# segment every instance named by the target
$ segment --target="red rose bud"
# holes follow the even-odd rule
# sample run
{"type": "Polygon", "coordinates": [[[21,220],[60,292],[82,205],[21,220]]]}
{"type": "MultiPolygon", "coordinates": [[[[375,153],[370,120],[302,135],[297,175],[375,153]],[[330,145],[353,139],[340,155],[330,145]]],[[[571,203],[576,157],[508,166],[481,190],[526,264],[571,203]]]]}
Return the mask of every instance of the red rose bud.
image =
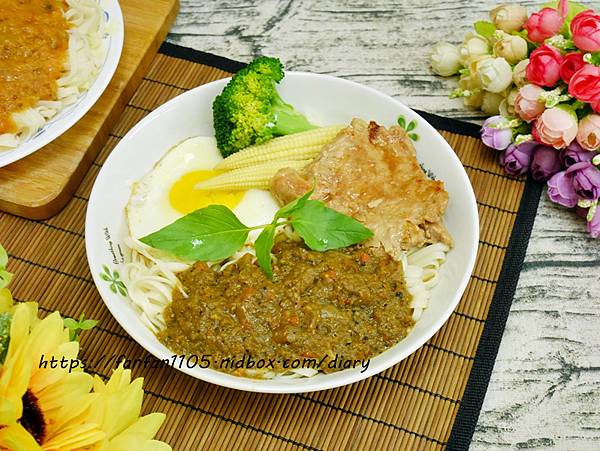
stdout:
{"type": "Polygon", "coordinates": [[[577,52],[573,52],[564,56],[559,71],[562,79],[565,83],[569,83],[574,73],[581,69],[585,64],[583,58],[583,54],[577,52]]]}
{"type": "Polygon", "coordinates": [[[557,10],[552,8],[544,8],[538,12],[532,14],[524,25],[524,27],[528,33],[528,38],[532,41],[538,43],[543,43],[545,39],[547,39],[557,34],[561,28],[563,20],[557,10]]]}
{"type": "Polygon", "coordinates": [[[544,44],[532,52],[529,58],[529,62],[526,69],[526,76],[528,80],[540,86],[553,87],[561,77],[560,69],[563,58],[560,52],[554,47],[544,44]]]}
{"type": "Polygon", "coordinates": [[[600,103],[600,67],[589,64],[585,64],[581,69],[574,73],[570,79],[568,90],[570,95],[583,102],[590,103],[595,110],[594,105],[600,103]]]}
{"type": "Polygon", "coordinates": [[[591,10],[586,10],[576,15],[572,20],[570,27],[572,35],[572,39],[576,47],[587,52],[595,52],[600,51],[600,16],[591,10]]]}

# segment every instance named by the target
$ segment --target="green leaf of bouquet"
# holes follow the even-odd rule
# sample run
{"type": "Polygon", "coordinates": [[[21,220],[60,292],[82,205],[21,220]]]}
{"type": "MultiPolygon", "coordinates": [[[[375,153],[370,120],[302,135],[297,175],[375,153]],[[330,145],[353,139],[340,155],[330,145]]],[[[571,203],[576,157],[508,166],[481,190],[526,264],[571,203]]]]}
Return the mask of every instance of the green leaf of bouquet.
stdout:
{"type": "Polygon", "coordinates": [[[140,241],[154,248],[165,251],[185,260],[198,261],[220,260],[229,257],[242,247],[248,236],[249,228],[242,224],[230,209],[222,205],[212,205],[192,212],[156,232],[144,237],[140,241]]]}
{"type": "Polygon", "coordinates": [[[287,204],[278,210],[274,217],[273,224],[277,222],[278,219],[284,218],[288,218],[292,213],[298,209],[303,207],[306,202],[313,193],[312,189],[306,193],[302,196],[297,198],[291,202],[287,204]]]}
{"type": "Polygon", "coordinates": [[[307,200],[303,207],[295,211],[291,216],[291,222],[296,232],[301,236],[308,247],[317,251],[322,251],[346,247],[360,242],[373,236],[372,232],[359,222],[352,218],[325,206],[323,202],[315,200],[307,200]]]}
{"type": "Polygon", "coordinates": [[[255,246],[256,254],[259,265],[271,280],[273,276],[271,261],[271,250],[273,246],[276,229],[275,225],[268,225],[261,232],[255,242],[255,246]]]}
{"type": "Polygon", "coordinates": [[[600,66],[600,52],[593,52],[595,53],[591,53],[591,57],[589,61],[592,64],[596,66],[600,66]]]}
{"type": "Polygon", "coordinates": [[[398,118],[397,123],[398,121],[399,126],[403,128],[404,129],[406,129],[406,122],[404,116],[400,115],[398,118]]]}
{"type": "Polygon", "coordinates": [[[486,38],[491,38],[495,32],[496,31],[496,27],[493,23],[486,21],[478,21],[474,23],[474,28],[477,33],[482,36],[486,38]]]}
{"type": "Polygon", "coordinates": [[[96,326],[98,323],[98,321],[96,320],[88,319],[79,323],[79,328],[82,330],[89,330],[96,326]]]}
{"type": "Polygon", "coordinates": [[[8,255],[6,251],[2,245],[0,245],[0,268],[6,268],[8,261],[8,255]]]}
{"type": "Polygon", "coordinates": [[[2,312],[0,315],[0,365],[2,365],[5,361],[10,341],[10,330],[12,315],[10,312],[2,312]]]}
{"type": "Polygon", "coordinates": [[[406,129],[407,132],[409,132],[415,129],[417,125],[416,121],[415,120],[411,120],[408,125],[406,129]]]}
{"type": "Polygon", "coordinates": [[[74,329],[78,327],[79,322],[73,318],[67,317],[68,318],[64,318],[63,321],[64,326],[70,329],[74,329]]]}
{"type": "Polygon", "coordinates": [[[4,288],[10,284],[11,280],[12,280],[13,274],[9,272],[4,269],[0,269],[0,289],[4,288]]]}

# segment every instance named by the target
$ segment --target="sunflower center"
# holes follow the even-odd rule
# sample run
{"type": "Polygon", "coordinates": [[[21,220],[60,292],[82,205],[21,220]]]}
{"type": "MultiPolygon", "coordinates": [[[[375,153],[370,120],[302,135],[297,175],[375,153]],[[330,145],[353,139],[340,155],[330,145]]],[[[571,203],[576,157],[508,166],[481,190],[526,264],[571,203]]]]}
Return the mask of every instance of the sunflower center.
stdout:
{"type": "Polygon", "coordinates": [[[46,426],[43,413],[39,405],[37,397],[28,389],[22,398],[23,410],[22,416],[19,420],[19,423],[33,436],[37,443],[41,445],[46,433],[46,426]]]}

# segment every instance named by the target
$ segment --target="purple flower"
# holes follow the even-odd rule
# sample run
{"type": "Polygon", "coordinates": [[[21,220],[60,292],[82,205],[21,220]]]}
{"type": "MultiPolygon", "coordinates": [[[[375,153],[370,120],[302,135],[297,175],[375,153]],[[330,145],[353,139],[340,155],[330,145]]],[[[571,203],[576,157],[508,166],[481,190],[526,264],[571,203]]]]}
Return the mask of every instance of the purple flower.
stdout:
{"type": "Polygon", "coordinates": [[[597,200],[600,196],[600,170],[590,162],[580,162],[569,167],[566,172],[573,176],[573,186],[578,196],[587,200],[597,200]]]}
{"type": "Polygon", "coordinates": [[[506,172],[512,175],[523,175],[529,170],[535,150],[539,147],[539,144],[533,141],[528,141],[516,146],[512,143],[500,156],[500,164],[505,168],[506,172]]]}
{"type": "Polygon", "coordinates": [[[577,163],[584,162],[591,162],[592,158],[597,154],[593,151],[588,151],[584,149],[574,140],[569,146],[562,150],[560,154],[561,160],[563,164],[567,168],[577,163]]]}
{"type": "Polygon", "coordinates": [[[481,131],[481,138],[485,145],[497,150],[504,150],[511,144],[512,138],[512,128],[497,128],[492,126],[507,121],[501,116],[492,116],[484,121],[481,131]]]}
{"type": "Polygon", "coordinates": [[[531,165],[532,177],[538,181],[545,181],[562,169],[562,165],[559,157],[559,153],[556,149],[544,146],[539,146],[535,152],[531,165]]]}
{"type": "Polygon", "coordinates": [[[593,238],[600,238],[600,207],[597,207],[593,216],[592,220],[587,222],[587,230],[593,238]]]}
{"type": "Polygon", "coordinates": [[[567,207],[572,208],[576,206],[578,201],[578,197],[573,186],[573,174],[566,171],[561,171],[552,176],[547,182],[548,188],[548,197],[554,202],[567,207]]]}

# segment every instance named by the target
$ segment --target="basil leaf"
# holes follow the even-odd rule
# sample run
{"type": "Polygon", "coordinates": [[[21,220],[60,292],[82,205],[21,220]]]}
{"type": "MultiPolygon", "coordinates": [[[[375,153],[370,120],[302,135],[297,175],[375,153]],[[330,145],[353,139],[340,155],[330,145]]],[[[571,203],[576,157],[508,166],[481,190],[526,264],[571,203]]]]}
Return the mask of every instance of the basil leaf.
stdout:
{"type": "Polygon", "coordinates": [[[278,219],[282,218],[286,218],[290,216],[293,212],[303,207],[306,202],[313,193],[315,191],[311,189],[310,191],[306,193],[302,196],[296,199],[279,209],[276,214],[274,218],[273,223],[275,223],[278,219]]]}
{"type": "Polygon", "coordinates": [[[201,261],[220,260],[231,256],[242,247],[248,236],[249,228],[242,224],[230,209],[222,205],[212,205],[192,212],[156,232],[144,237],[140,241],[154,248],[169,252],[182,259],[193,261],[201,261]]]}
{"type": "Polygon", "coordinates": [[[308,199],[303,206],[291,214],[291,222],[295,230],[303,239],[307,246],[313,250],[322,251],[341,248],[355,244],[373,236],[372,232],[359,222],[352,218],[325,206],[324,202],[308,199]]]}
{"type": "Polygon", "coordinates": [[[478,21],[474,23],[474,28],[477,33],[482,36],[486,38],[491,38],[496,30],[496,26],[493,23],[485,21],[478,21]]]}
{"type": "Polygon", "coordinates": [[[255,246],[256,254],[259,265],[271,280],[273,277],[271,262],[271,250],[273,246],[276,228],[275,225],[269,225],[264,228],[255,241],[255,246]]]}

